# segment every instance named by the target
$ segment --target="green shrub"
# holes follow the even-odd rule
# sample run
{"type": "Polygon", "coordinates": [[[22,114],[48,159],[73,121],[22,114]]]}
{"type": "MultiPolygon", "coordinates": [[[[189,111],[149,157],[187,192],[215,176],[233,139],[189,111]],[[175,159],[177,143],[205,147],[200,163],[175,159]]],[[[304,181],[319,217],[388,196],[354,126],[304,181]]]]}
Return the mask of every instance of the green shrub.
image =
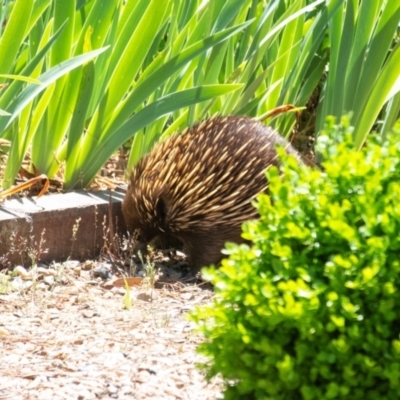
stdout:
{"type": "Polygon", "coordinates": [[[204,274],[215,286],[216,297],[212,305],[195,310],[190,316],[207,340],[198,348],[209,360],[204,365],[209,377],[220,374],[226,382],[225,399],[316,399],[400,399],[400,142],[393,136],[384,145],[374,138],[359,152],[353,150],[350,129],[346,125],[336,126],[330,121],[328,135],[322,135],[318,143],[325,160],[322,171],[308,169],[283,154],[282,177],[274,167],[266,173],[270,182],[270,196],[260,195],[256,203],[261,219],[245,224],[243,236],[252,241],[252,248],[245,245],[227,245],[228,258],[223,261],[220,269],[208,268],[204,274]],[[340,143],[336,145],[328,138],[339,135],[340,143]]]}

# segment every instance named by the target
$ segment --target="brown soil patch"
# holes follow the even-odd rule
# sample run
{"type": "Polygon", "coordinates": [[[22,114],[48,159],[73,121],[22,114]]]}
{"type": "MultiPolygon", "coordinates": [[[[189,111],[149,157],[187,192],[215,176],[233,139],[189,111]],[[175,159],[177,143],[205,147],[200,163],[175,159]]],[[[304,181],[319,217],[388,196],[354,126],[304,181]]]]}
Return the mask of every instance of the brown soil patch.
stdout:
{"type": "Polygon", "coordinates": [[[72,262],[52,267],[56,273],[48,276],[37,274],[33,280],[22,276],[8,278],[0,274],[0,399],[209,399],[219,398],[222,386],[218,379],[208,383],[195,365],[202,358],[195,353],[196,345],[203,339],[194,332],[192,325],[186,318],[187,312],[197,305],[208,303],[213,295],[212,290],[197,284],[176,282],[157,289],[134,287],[130,290],[131,308],[126,308],[125,288],[107,285],[99,278],[93,278],[93,270],[88,270],[81,264],[72,262]]]}

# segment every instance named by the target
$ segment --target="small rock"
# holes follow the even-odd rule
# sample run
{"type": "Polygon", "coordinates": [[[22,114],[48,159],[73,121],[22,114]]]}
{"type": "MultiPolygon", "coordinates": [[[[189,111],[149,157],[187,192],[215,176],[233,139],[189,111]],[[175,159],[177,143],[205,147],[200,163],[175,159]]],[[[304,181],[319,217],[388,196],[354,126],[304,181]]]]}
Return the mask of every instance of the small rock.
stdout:
{"type": "Polygon", "coordinates": [[[92,318],[98,314],[95,311],[91,310],[84,310],[83,309],[82,314],[85,318],[90,318],[88,319],[92,318]]]}
{"type": "Polygon", "coordinates": [[[182,293],[181,296],[181,298],[188,301],[193,299],[194,297],[193,293],[182,293]]]}
{"type": "Polygon", "coordinates": [[[61,279],[58,279],[58,282],[61,282],[61,284],[66,285],[70,283],[69,278],[63,275],[62,277],[61,275],[61,279]]]}
{"type": "Polygon", "coordinates": [[[111,385],[108,387],[108,391],[110,395],[112,394],[116,394],[118,390],[115,386],[111,385]]]}
{"type": "Polygon", "coordinates": [[[86,280],[86,285],[98,286],[99,283],[98,280],[88,280],[87,282],[86,280]]]}
{"type": "Polygon", "coordinates": [[[80,276],[81,274],[81,268],[82,267],[78,266],[73,269],[74,273],[76,276],[80,276]]]}
{"type": "Polygon", "coordinates": [[[49,285],[43,281],[43,282],[38,283],[36,287],[36,289],[41,290],[45,290],[43,291],[47,290],[49,285]]]}
{"type": "Polygon", "coordinates": [[[126,384],[121,386],[120,391],[121,396],[128,396],[132,398],[133,392],[134,394],[134,389],[132,385],[126,384]]]}
{"type": "Polygon", "coordinates": [[[126,292],[124,287],[117,287],[113,286],[111,289],[111,292],[117,294],[121,295],[125,295],[126,292]]]}
{"type": "Polygon", "coordinates": [[[54,285],[55,279],[54,281],[54,276],[50,276],[52,275],[44,277],[43,281],[48,285],[50,286],[54,285]]]}
{"type": "Polygon", "coordinates": [[[105,264],[102,264],[94,269],[93,272],[93,276],[95,277],[99,277],[103,279],[111,279],[112,277],[112,275],[109,270],[109,264],[105,264]]]}
{"type": "Polygon", "coordinates": [[[54,269],[46,268],[42,266],[38,266],[37,269],[37,271],[38,275],[47,276],[54,276],[56,275],[56,271],[54,269]]]}
{"type": "Polygon", "coordinates": [[[51,363],[52,366],[56,368],[62,368],[64,367],[64,363],[60,360],[56,359],[54,359],[51,363]]]}
{"type": "MultiPolygon", "coordinates": [[[[79,391],[76,392],[76,398],[79,400],[85,400],[96,399],[97,396],[96,396],[87,389],[85,388],[80,388],[79,391]]],[[[75,393],[74,396],[75,398],[75,393]]]]}
{"type": "Polygon", "coordinates": [[[82,270],[91,270],[95,268],[95,262],[91,260],[88,260],[84,262],[81,266],[82,270]]]}
{"type": "Polygon", "coordinates": [[[137,299],[140,300],[148,302],[152,302],[154,300],[155,296],[155,292],[142,292],[137,295],[137,299]]]}
{"type": "Polygon", "coordinates": [[[66,268],[73,269],[79,266],[80,264],[80,262],[75,260],[68,260],[63,263],[63,266],[66,268]]]}
{"type": "Polygon", "coordinates": [[[10,334],[9,331],[8,331],[5,329],[1,327],[0,328],[0,336],[5,336],[10,334]]]}
{"type": "Polygon", "coordinates": [[[23,282],[23,289],[26,290],[30,289],[32,287],[33,283],[31,280],[30,280],[23,282]]]}
{"type": "Polygon", "coordinates": [[[12,280],[11,284],[12,288],[16,290],[20,290],[23,289],[24,285],[22,278],[19,276],[12,280]]]}
{"type": "Polygon", "coordinates": [[[14,271],[16,274],[24,279],[28,279],[31,278],[31,273],[27,271],[24,267],[20,266],[16,266],[14,269],[14,271]]]}

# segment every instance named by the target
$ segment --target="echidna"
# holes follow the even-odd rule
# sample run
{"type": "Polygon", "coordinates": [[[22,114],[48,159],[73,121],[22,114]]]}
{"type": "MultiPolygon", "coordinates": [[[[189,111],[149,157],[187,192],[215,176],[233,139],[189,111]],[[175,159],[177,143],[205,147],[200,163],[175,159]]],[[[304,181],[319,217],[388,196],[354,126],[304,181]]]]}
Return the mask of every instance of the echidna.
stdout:
{"type": "Polygon", "coordinates": [[[268,166],[278,164],[276,144],[283,145],[288,153],[292,154],[300,161],[300,155],[277,132],[257,121],[246,117],[228,116],[208,119],[190,128],[184,134],[172,136],[160,143],[133,168],[127,192],[123,202],[122,209],[129,230],[138,230],[140,240],[147,242],[160,235],[168,235],[179,239],[184,245],[193,272],[197,272],[201,267],[219,263],[222,257],[221,251],[226,242],[242,242],[241,233],[241,226],[244,221],[255,218],[257,213],[251,202],[257,194],[268,188],[265,172],[268,166]]]}

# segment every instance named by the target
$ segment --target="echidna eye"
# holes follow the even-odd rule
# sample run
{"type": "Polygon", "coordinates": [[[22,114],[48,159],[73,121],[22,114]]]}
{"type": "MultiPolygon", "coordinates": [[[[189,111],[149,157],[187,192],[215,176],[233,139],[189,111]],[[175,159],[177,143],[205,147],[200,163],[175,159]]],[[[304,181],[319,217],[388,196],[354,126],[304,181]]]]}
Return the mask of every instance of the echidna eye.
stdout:
{"type": "Polygon", "coordinates": [[[138,231],[137,230],[136,239],[138,242],[143,242],[144,240],[143,234],[138,231]]]}

